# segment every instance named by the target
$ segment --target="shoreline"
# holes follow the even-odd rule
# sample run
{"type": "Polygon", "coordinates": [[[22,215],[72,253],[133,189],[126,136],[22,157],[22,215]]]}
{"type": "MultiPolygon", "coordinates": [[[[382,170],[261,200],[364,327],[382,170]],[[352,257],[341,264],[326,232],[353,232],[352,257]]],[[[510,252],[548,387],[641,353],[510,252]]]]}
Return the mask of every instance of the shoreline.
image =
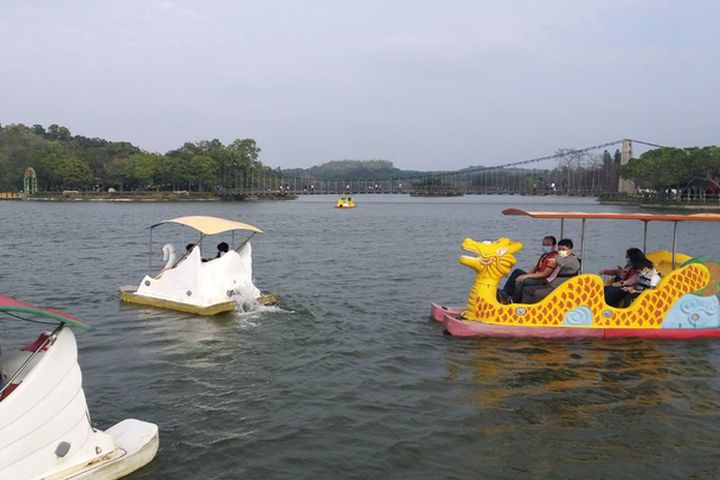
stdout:
{"type": "Polygon", "coordinates": [[[137,194],[96,192],[72,192],[74,193],[42,194],[30,197],[0,199],[10,201],[53,202],[106,202],[129,203],[178,202],[197,202],[272,201],[295,200],[298,196],[286,194],[251,194],[245,195],[241,194],[222,196],[216,194],[187,192],[183,193],[164,192],[152,193],[145,192],[137,194]]]}
{"type": "Polygon", "coordinates": [[[646,203],[634,201],[610,200],[603,200],[598,197],[598,203],[602,205],[619,205],[630,206],[642,209],[678,210],[718,211],[720,211],[720,203],[646,203]]]}

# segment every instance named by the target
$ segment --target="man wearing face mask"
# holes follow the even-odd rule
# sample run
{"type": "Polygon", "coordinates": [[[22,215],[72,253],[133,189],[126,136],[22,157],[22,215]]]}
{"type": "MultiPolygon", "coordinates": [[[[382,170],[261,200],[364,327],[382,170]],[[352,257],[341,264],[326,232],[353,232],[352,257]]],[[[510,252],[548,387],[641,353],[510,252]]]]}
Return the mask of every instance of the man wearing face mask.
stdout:
{"type": "Polygon", "coordinates": [[[523,288],[529,286],[536,286],[544,284],[544,280],[553,272],[554,264],[551,266],[552,260],[557,256],[556,245],[557,242],[555,236],[544,236],[542,243],[543,253],[534,267],[529,273],[521,269],[515,269],[511,273],[503,288],[498,291],[498,300],[504,303],[516,303],[521,300],[523,288]]]}
{"type": "Polygon", "coordinates": [[[543,283],[539,285],[524,287],[522,291],[522,303],[535,303],[539,301],[549,294],[553,289],[569,278],[578,274],[580,269],[580,259],[572,253],[573,243],[570,239],[563,239],[558,242],[557,253],[558,255],[549,262],[552,269],[550,275],[543,279],[543,283]]]}

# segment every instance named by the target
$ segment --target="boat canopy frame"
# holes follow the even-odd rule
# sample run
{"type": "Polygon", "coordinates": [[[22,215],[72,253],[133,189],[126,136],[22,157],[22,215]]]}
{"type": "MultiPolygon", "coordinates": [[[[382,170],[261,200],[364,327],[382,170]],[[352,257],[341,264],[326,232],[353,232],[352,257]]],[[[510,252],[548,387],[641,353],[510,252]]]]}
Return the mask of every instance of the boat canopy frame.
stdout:
{"type": "MultiPolygon", "coordinates": [[[[71,326],[80,328],[86,331],[93,331],[95,328],[72,316],[55,310],[37,307],[5,295],[0,295],[0,312],[5,312],[11,316],[15,313],[32,314],[40,317],[49,318],[71,326]]],[[[15,318],[26,320],[20,317],[15,318]]]]}
{"type": "MultiPolygon", "coordinates": [[[[200,237],[196,243],[202,247],[202,241],[206,236],[224,233],[228,232],[232,232],[232,243],[235,244],[235,231],[240,230],[246,230],[252,232],[237,248],[233,247],[235,251],[239,251],[255,234],[264,232],[259,228],[246,223],[230,220],[218,217],[197,215],[195,216],[185,216],[161,221],[145,227],[149,229],[148,260],[148,268],[152,270],[152,235],[153,229],[159,226],[167,224],[175,224],[188,227],[200,232],[200,237]]],[[[186,251],[178,261],[183,259],[188,255],[186,251]]],[[[181,235],[181,245],[184,241],[181,235]]]]}
{"type": "MultiPolygon", "coordinates": [[[[590,219],[611,220],[637,220],[643,222],[643,252],[647,252],[647,239],[648,223],[652,221],[673,222],[672,259],[672,268],[676,268],[677,239],[678,223],[686,221],[701,221],[720,222],[720,214],[709,213],[689,214],[684,215],[678,214],[621,213],[585,212],[567,212],[531,211],[515,208],[502,209],[503,215],[512,216],[526,216],[541,219],[560,219],[560,237],[564,239],[564,220],[569,219],[582,219],[581,232],[580,256],[584,259],[585,247],[586,220],[590,219]]],[[[583,269],[581,262],[581,274],[583,269]]]]}

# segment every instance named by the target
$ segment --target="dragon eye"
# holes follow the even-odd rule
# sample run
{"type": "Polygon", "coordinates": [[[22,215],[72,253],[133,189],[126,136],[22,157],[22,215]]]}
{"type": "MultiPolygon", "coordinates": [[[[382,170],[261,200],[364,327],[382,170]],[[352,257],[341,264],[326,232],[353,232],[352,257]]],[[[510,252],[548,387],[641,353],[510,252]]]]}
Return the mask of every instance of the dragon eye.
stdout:
{"type": "Polygon", "coordinates": [[[497,253],[498,256],[504,256],[506,252],[507,254],[508,249],[506,248],[500,248],[502,249],[498,249],[496,253],[497,253]]]}
{"type": "Polygon", "coordinates": [[[489,240],[486,240],[482,242],[484,245],[490,245],[492,242],[489,240]]]}

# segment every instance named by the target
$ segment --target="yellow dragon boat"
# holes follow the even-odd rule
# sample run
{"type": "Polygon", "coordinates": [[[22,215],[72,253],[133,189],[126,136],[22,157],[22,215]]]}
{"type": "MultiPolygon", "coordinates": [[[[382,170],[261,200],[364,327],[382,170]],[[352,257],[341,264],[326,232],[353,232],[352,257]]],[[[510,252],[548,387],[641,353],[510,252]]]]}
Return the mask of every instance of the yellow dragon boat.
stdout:
{"type": "Polygon", "coordinates": [[[356,208],[356,205],[353,200],[352,197],[341,197],[343,198],[337,200],[335,207],[336,208],[346,208],[344,209],[352,208],[356,208]]]}
{"type": "Polygon", "coordinates": [[[672,251],[659,251],[646,254],[663,276],[656,288],[644,291],[626,308],[617,308],[606,304],[604,297],[604,281],[599,275],[581,273],[565,281],[539,302],[534,304],[501,304],[496,297],[498,285],[502,277],[508,274],[516,261],[514,254],[523,249],[523,244],[508,238],[500,238],[494,241],[476,241],[467,237],[462,244],[462,248],[473,255],[461,255],[460,263],[474,270],[476,277],[465,307],[447,307],[437,304],[431,304],[431,317],[444,325],[445,330],[452,335],[467,336],[566,338],[588,337],[593,338],[634,337],[686,339],[705,337],[720,337],[720,304],[717,294],[720,289],[720,263],[714,260],[677,253],[677,229],[679,223],[690,221],[720,222],[720,214],[662,215],[638,213],[530,212],[518,209],[505,209],[503,215],[520,215],[541,219],[561,219],[561,238],[566,219],[582,219],[580,258],[585,254],[585,228],[587,220],[634,220],[644,222],[643,251],[646,251],[648,222],[673,222],[673,240],[672,251]]]}

